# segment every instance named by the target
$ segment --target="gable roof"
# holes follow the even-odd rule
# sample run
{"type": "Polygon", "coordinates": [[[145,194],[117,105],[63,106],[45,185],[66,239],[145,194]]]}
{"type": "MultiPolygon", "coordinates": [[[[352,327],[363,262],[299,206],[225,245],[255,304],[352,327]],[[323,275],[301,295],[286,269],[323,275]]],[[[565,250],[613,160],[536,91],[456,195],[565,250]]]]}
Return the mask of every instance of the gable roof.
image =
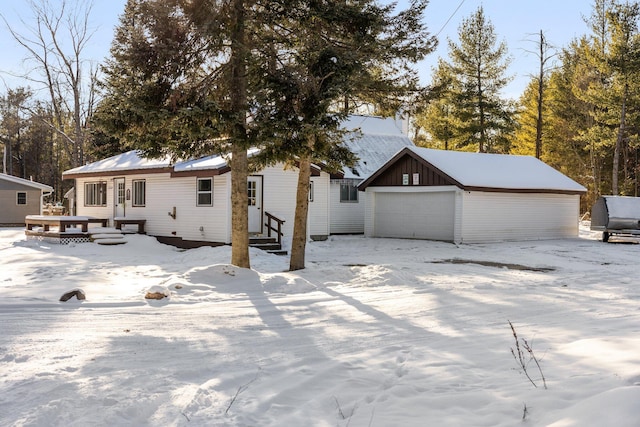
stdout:
{"type": "Polygon", "coordinates": [[[47,192],[51,193],[55,190],[51,186],[44,184],[21,178],[6,174],[0,172],[0,179],[10,182],[34,188],[47,192]]]}
{"type": "Polygon", "coordinates": [[[389,169],[400,159],[405,156],[409,156],[417,160],[424,166],[440,176],[446,181],[466,190],[475,190],[496,191],[501,190],[523,192],[555,192],[576,194],[585,193],[586,188],[538,159],[528,156],[464,152],[429,149],[420,147],[407,147],[399,152],[366,180],[360,184],[359,189],[363,190],[389,169]]]}
{"type": "Polygon", "coordinates": [[[415,146],[402,130],[400,122],[392,118],[353,115],[348,117],[343,124],[343,128],[352,132],[344,138],[343,144],[359,158],[353,168],[343,167],[344,178],[351,179],[364,179],[374,172],[403,147],[415,146]]]}

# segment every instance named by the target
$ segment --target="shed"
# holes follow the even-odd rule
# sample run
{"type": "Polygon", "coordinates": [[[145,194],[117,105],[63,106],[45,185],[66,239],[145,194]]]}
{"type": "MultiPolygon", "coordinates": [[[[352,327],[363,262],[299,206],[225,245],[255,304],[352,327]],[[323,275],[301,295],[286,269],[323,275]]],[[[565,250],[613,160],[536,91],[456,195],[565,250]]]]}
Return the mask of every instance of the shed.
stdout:
{"type": "Polygon", "coordinates": [[[24,225],[26,215],[38,215],[42,214],[43,197],[52,193],[54,189],[50,186],[10,175],[0,173],[0,225],[24,225]]]}
{"type": "Polygon", "coordinates": [[[580,195],[587,191],[583,186],[534,157],[450,151],[413,147],[403,149],[359,185],[359,190],[367,192],[365,212],[365,235],[375,237],[411,238],[447,241],[457,243],[475,243],[514,240],[531,240],[576,237],[578,233],[580,195]]]}

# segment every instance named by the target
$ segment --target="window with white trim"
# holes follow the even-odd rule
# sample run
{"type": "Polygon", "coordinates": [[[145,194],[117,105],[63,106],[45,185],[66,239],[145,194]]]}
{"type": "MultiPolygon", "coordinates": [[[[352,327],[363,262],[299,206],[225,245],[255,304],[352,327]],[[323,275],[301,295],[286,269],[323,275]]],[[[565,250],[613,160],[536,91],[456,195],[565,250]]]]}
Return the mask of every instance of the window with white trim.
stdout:
{"type": "Polygon", "coordinates": [[[349,203],[358,203],[358,191],[357,186],[349,183],[346,184],[344,183],[340,185],[340,202],[349,203]]]}
{"type": "Polygon", "coordinates": [[[213,206],[213,178],[197,178],[197,206],[213,206]]]}
{"type": "Polygon", "coordinates": [[[107,182],[85,182],[84,206],[107,206],[107,182]]]}
{"type": "Polygon", "coordinates": [[[132,180],[133,191],[133,195],[132,206],[135,207],[144,207],[146,202],[146,180],[132,180]]]}
{"type": "Polygon", "coordinates": [[[26,205],[27,203],[27,193],[25,192],[17,192],[16,195],[16,204],[19,205],[26,205]]]}

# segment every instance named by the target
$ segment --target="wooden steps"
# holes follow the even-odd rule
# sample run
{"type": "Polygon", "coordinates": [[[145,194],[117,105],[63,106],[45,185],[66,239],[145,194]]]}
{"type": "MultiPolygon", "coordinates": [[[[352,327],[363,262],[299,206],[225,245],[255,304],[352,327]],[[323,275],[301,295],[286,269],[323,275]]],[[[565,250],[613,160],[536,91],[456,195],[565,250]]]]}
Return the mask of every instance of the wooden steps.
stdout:
{"type": "Polygon", "coordinates": [[[279,255],[286,255],[289,253],[287,251],[282,249],[282,244],[278,243],[276,239],[271,237],[251,236],[249,240],[249,246],[257,248],[265,251],[272,254],[279,255]]]}

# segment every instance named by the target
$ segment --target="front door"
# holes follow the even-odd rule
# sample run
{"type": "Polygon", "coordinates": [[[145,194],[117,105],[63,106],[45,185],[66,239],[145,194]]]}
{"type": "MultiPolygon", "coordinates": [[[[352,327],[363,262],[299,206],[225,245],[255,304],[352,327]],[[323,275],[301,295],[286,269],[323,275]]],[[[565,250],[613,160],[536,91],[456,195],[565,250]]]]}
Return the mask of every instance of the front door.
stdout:
{"type": "Polygon", "coordinates": [[[262,234],[262,176],[248,176],[248,223],[249,233],[258,234],[262,234]]]}
{"type": "Polygon", "coordinates": [[[125,217],[125,178],[114,178],[114,217],[125,217]]]}

